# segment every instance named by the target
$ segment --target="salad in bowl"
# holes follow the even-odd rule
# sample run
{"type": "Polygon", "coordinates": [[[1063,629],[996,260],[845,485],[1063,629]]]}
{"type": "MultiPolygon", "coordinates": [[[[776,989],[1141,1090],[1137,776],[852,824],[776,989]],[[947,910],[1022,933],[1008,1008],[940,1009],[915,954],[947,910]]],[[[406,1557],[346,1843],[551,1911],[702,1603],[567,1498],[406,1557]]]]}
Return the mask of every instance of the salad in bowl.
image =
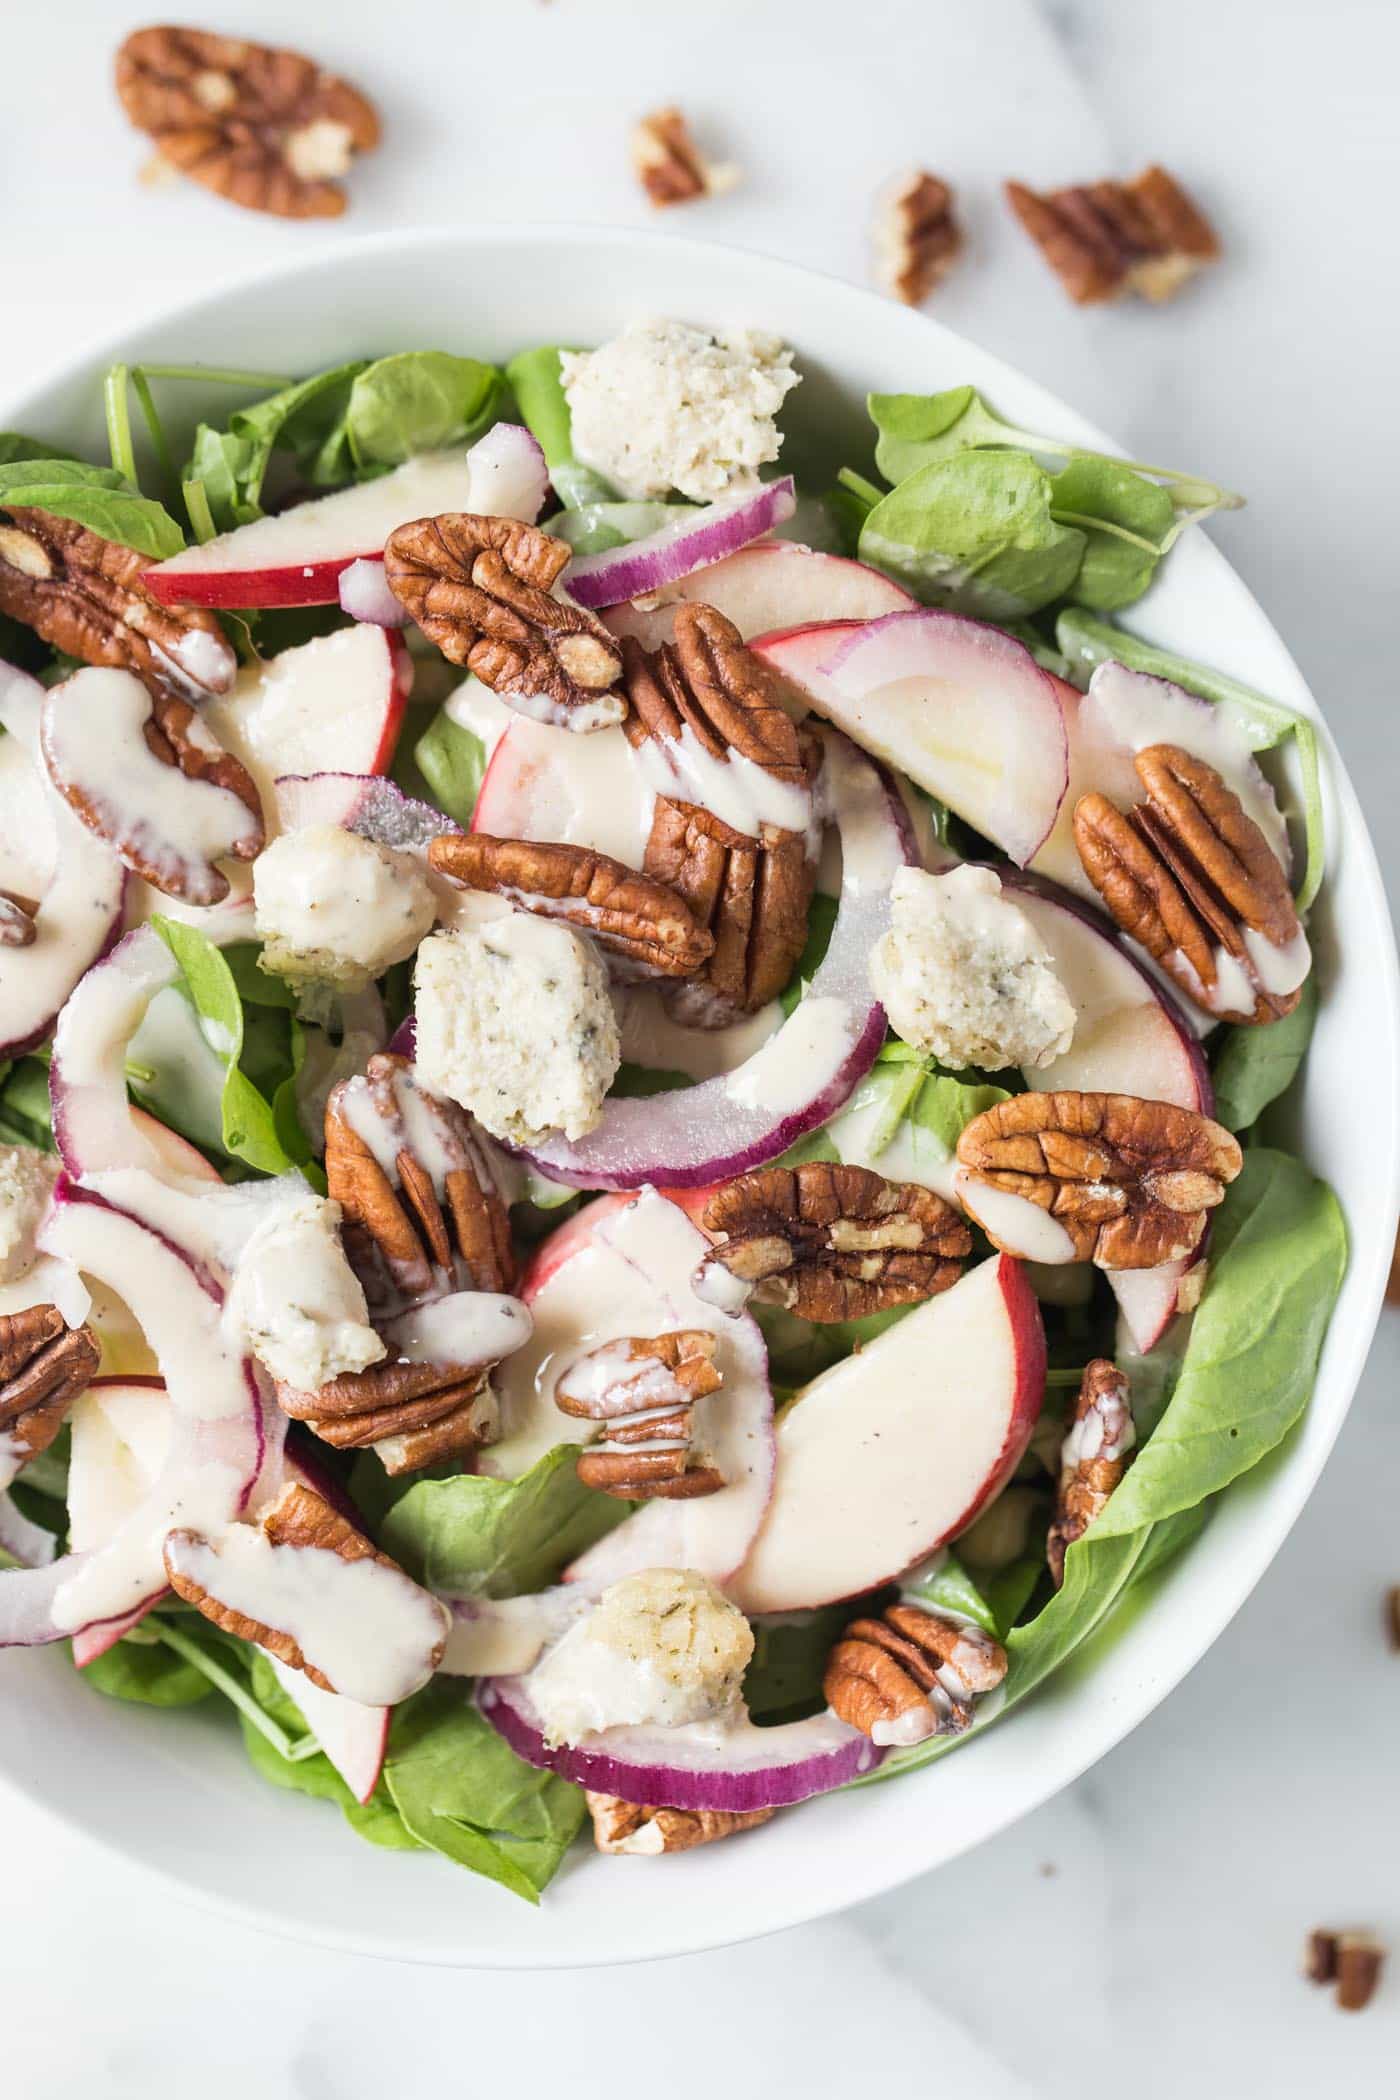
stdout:
{"type": "Polygon", "coordinates": [[[687,319],[641,318],[587,347],[403,348],[303,375],[119,365],[105,387],[110,458],[76,457],[38,430],[0,434],[0,1549],[0,1643],[57,1646],[96,1693],[158,1709],[223,1711],[261,1779],[330,1801],[376,1846],[429,1850],[536,1901],[585,1829],[604,1854],[661,1856],[729,1839],[835,1791],[879,1786],[978,1737],[1093,1637],[1302,1416],[1348,1254],[1339,1204],[1278,1120],[1319,1003],[1307,922],[1325,876],[1319,753],[1311,719],[1117,625],[1196,521],[1238,500],[1196,476],[1128,462],[1007,420],[974,386],[869,395],[870,437],[835,479],[788,472],[782,447],[802,346],[687,319]],[[163,406],[191,378],[235,405],[186,433],[163,406]]]}

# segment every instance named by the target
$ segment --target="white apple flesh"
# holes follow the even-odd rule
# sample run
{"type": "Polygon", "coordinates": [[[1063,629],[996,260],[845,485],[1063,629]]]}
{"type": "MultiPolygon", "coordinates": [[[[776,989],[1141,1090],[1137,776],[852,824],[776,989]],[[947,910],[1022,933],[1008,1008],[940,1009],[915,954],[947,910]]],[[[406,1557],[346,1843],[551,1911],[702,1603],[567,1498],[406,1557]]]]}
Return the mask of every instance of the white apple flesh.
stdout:
{"type": "MultiPolygon", "coordinates": [[[[165,1382],[155,1375],[95,1379],[75,1405],[71,1414],[68,1501],[70,1548],[77,1553],[106,1545],[141,1506],[163,1468],[170,1443],[171,1409],[165,1382]]],[[[125,1614],[81,1629],[73,1637],[74,1663],[81,1669],[105,1653],[145,1616],[159,1598],[152,1597],[125,1614]]]]}
{"type": "Polygon", "coordinates": [[[701,602],[717,609],[735,624],[744,640],[814,622],[864,622],[917,605],[911,594],[877,570],[855,560],[815,551],[786,540],[760,540],[636,602],[616,605],[603,615],[605,624],[618,636],[633,636],[650,649],[673,639],[675,608],[682,603],[701,602]]]}
{"type": "Polygon", "coordinates": [[[1046,1358],[1041,1313],[1019,1262],[1000,1254],[967,1272],[950,1290],[926,1302],[861,1350],[820,1375],[779,1417],[777,1475],[768,1514],[743,1568],[726,1588],[748,1614],[811,1608],[866,1591],[895,1577],[965,1528],[1005,1483],[1025,1450],[1042,1405],[1046,1358]]]}

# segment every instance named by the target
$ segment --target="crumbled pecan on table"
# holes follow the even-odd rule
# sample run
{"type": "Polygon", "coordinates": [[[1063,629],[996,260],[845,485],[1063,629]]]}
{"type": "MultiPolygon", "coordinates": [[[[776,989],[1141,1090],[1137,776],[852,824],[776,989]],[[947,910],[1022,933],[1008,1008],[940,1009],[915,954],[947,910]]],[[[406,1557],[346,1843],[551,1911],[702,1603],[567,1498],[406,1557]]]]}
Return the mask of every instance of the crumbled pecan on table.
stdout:
{"type": "Polygon", "coordinates": [[[1112,1361],[1098,1358],[1087,1364],[1070,1426],[1062,1445],[1054,1513],[1047,1540],[1047,1563],[1056,1588],[1062,1587],[1066,1552],[1097,1518],[1124,1474],[1135,1439],[1128,1380],[1112,1361]]]}
{"type": "Polygon", "coordinates": [[[653,206],[666,207],[730,191],[739,181],[739,169],[731,163],[711,163],[700,154],[681,109],[668,105],[641,118],[631,134],[631,157],[633,167],[653,206]]]}
{"type": "Polygon", "coordinates": [[[591,937],[630,976],[677,978],[694,974],[714,952],[714,937],[696,920],[686,902],[666,884],[592,849],[570,844],[493,837],[475,832],[440,835],[429,844],[429,861],[434,868],[470,888],[507,897],[514,905],[541,916],[558,919],[591,937]]]}
{"type": "Polygon", "coordinates": [[[813,762],[802,736],[784,707],[779,683],[724,616],[706,605],[677,607],[673,642],[649,653],[634,639],[624,640],[629,739],[639,752],[654,751],[662,774],[673,769],[677,787],[658,796],[644,861],[645,872],[675,889],[714,938],[714,952],[704,967],[667,994],[674,1015],[691,1026],[716,1027],[761,1007],[785,989],[805,945],[816,872],[806,832],[762,822],[756,835],[739,830],[686,793],[686,733],[710,762],[742,760],[799,796],[810,796],[813,762]]]}
{"type": "Polygon", "coordinates": [[[339,216],[346,208],[346,195],[340,183],[354,156],[378,145],[381,133],[375,107],[353,87],[298,53],[189,28],[159,25],[134,32],[118,50],[116,87],[130,121],[153,139],[164,162],[239,206],[291,218],[339,216]]]}
{"type": "Polygon", "coordinates": [[[585,1797],[592,1820],[597,1851],[611,1855],[658,1856],[685,1851],[761,1825],[771,1819],[775,1810],[765,1809],[747,1812],[698,1811],[641,1806],[603,1793],[587,1791],[585,1797]]]}
{"type": "Polygon", "coordinates": [[[0,1450],[22,1465],[43,1451],[54,1441],[71,1408],[97,1371],[101,1351],[89,1326],[69,1327],[54,1304],[39,1304],[0,1318],[0,1450]]]}
{"type": "MultiPolygon", "coordinates": [[[[347,1563],[369,1560],[407,1581],[406,1572],[320,1494],[302,1482],[288,1484],[260,1519],[259,1528],[270,1545],[328,1552],[347,1563]]],[[[178,1527],[166,1536],[163,1555],[167,1577],[175,1594],[228,1634],[260,1646],[328,1692],[337,1689],[320,1669],[309,1663],[293,1634],[271,1627],[213,1596],[195,1577],[187,1548],[204,1548],[208,1543],[201,1533],[178,1527]]],[[[446,1630],[433,1655],[433,1667],[442,1657],[446,1630]]]]}
{"type": "Polygon", "coordinates": [[[716,1338],[706,1330],[679,1330],[652,1337],[634,1337],[606,1343],[571,1362],[555,1381],[554,1402],[565,1415],[603,1424],[600,1440],[580,1452],[575,1468],[582,1485],[625,1499],[688,1499],[713,1493],[725,1486],[723,1475],[694,1444],[694,1403],[721,1388],[722,1375],[715,1362],[716,1338]]]}
{"type": "Polygon", "coordinates": [[[978,1213],[978,1185],[1024,1199],[1056,1219],[1072,1241],[1073,1257],[1109,1270],[1150,1268],[1191,1254],[1209,1213],[1243,1165],[1239,1143],[1221,1124],[1171,1104],[1119,1094],[1059,1091],[1017,1095],[974,1118],[959,1137],[960,1191],[968,1209],[998,1247],[1004,1240],[978,1213]]]}
{"type": "Polygon", "coordinates": [[[881,1744],[905,1746],[936,1735],[961,1733],[972,1723],[975,1698],[1001,1684],[1008,1666],[1004,1648],[984,1632],[909,1602],[890,1605],[880,1618],[858,1618],[849,1625],[829,1656],[822,1688],[830,1706],[837,1716],[881,1744]]]}
{"type": "Polygon", "coordinates": [[[1157,304],[1173,296],[1205,263],[1218,259],[1221,248],[1213,227],[1188,195],[1166,170],[1154,164],[1128,183],[1108,181],[1039,193],[1016,181],[1006,182],[1005,193],[1012,210],[1076,304],[1099,303],[1132,291],[1157,304]]]}
{"type": "Polygon", "coordinates": [[[1295,1009],[1302,991],[1270,992],[1262,982],[1248,936],[1283,951],[1300,938],[1301,928],[1282,866],[1265,836],[1216,769],[1177,746],[1163,744],[1140,751],[1133,762],[1147,799],[1124,814],[1099,793],[1083,796],[1074,808],[1074,833],[1081,864],[1118,925],[1141,944],[1194,1002],[1217,1018],[1239,1023],[1267,1023],[1295,1009]],[[1221,1011],[1217,991],[1220,974],[1217,949],[1237,964],[1255,995],[1252,1009],[1221,1011]]]}
{"type": "Polygon", "coordinates": [[[917,1185],[890,1181],[867,1168],[810,1161],[794,1168],[770,1167],[745,1174],[719,1188],[706,1206],[702,1224],[719,1242],[701,1268],[722,1267],[763,1302],[781,1305],[807,1320],[824,1323],[859,1317],[932,1297],[954,1284],[972,1244],[970,1232],[957,1211],[932,1191],[917,1185]]]}
{"type": "Polygon", "coordinates": [[[237,673],[237,658],[212,611],[159,605],[140,581],[150,557],[105,538],[74,521],[34,507],[6,505],[10,523],[0,522],[0,611],[32,628],[45,642],[86,664],[134,671],[155,694],[179,690],[196,699],[229,690],[237,673]]]}
{"type": "Polygon", "coordinates": [[[879,282],[892,296],[913,307],[921,304],[945,277],[962,250],[963,236],[953,212],[953,192],[944,181],[925,170],[915,169],[899,177],[885,189],[877,203],[875,226],[876,269],[879,282]]]}
{"type": "Polygon", "coordinates": [[[551,593],[573,553],[568,544],[517,520],[448,512],[398,526],[384,547],[385,576],[395,595],[451,663],[464,666],[519,711],[536,719],[586,732],[622,721],[626,702],[616,688],[623,664],[617,643],[589,612],[551,593]]]}
{"type": "Polygon", "coordinates": [[[1335,1984],[1337,2005],[1347,2011],[1363,2010],[1375,1994],[1384,1968],[1387,1950],[1379,1940],[1365,1932],[1318,1929],[1310,1933],[1305,1947],[1304,1974],[1307,1980],[1316,1984],[1335,1984]]]}

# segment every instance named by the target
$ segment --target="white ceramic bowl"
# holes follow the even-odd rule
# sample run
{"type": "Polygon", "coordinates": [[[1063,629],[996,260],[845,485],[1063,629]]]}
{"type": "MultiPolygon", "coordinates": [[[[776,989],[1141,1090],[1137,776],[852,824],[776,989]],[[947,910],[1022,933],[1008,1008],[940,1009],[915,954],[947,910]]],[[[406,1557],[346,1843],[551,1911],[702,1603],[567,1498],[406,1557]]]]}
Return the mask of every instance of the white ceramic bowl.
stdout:
{"type": "MultiPolygon", "coordinates": [[[[185,1897],[286,1935],[371,1953],[471,1966],[569,1966],[667,1955],[734,1941],[832,1912],[938,1865],[1014,1821],[1092,1765],[1179,1682],[1240,1606],[1293,1525],[1344,1419],[1372,1337],[1395,1233],[1400,1046],[1394,939],[1373,850],[1353,790],[1324,731],[1331,864],[1314,928],[1325,995],[1298,1108],[1298,1144],[1339,1191],[1354,1249],[1307,1417],[1289,1444],[1228,1494],[1203,1535],[1128,1614],[1132,1620],[972,1745],[914,1776],[788,1811],[755,1836],[658,1865],[597,1860],[580,1849],[536,1909],[432,1857],[371,1850],[322,1805],[272,1791],[251,1774],[227,1721],[202,1708],[177,1718],[95,1698],[59,1656],[33,1651],[5,1656],[0,1779],[168,1882],[185,1897]],[[1356,1055],[1363,1044],[1367,1112],[1358,1115],[1356,1055]]],[[[662,313],[777,332],[796,347],[806,381],[788,404],[789,458],[830,471],[869,448],[865,390],[929,390],[971,380],[1011,419],[1096,445],[1110,441],[1040,387],[928,319],[855,288],[757,255],[628,230],[492,228],[386,237],[346,245],[179,309],[97,350],[0,415],[0,427],[20,427],[105,458],[98,374],[116,357],[309,372],[355,355],[431,345],[499,358],[529,343],[602,341],[632,314],[662,313]]],[[[1284,646],[1244,585],[1199,532],[1183,540],[1131,623],[1156,640],[1244,678],[1291,707],[1318,712],[1284,646]]],[[[229,396],[212,396],[204,406],[220,421],[229,396]]]]}

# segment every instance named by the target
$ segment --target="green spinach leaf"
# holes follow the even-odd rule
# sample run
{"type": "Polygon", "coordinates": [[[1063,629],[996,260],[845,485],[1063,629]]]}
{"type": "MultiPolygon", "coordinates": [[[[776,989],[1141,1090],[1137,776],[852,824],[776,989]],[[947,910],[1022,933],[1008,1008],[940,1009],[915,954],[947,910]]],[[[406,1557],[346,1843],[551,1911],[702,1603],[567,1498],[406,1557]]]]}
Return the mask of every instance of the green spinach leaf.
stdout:
{"type": "Polygon", "coordinates": [[[515,1482],[471,1474],[417,1481],[392,1505],[383,1522],[381,1542],[385,1550],[435,1593],[447,1596],[506,1597],[540,1590],[557,1579],[565,1565],[627,1515],[629,1506],[580,1485],[575,1468],[577,1446],[561,1444],[515,1482]]]}
{"type": "Polygon", "coordinates": [[[617,493],[601,474],[577,461],[573,451],[571,413],[561,378],[560,349],[556,346],[543,346],[520,352],[506,364],[506,375],[523,419],[542,447],[556,494],[567,510],[617,501],[617,493]]]}
{"type": "Polygon", "coordinates": [[[1058,522],[1082,529],[1088,542],[1071,594],[1078,603],[1109,612],[1131,604],[1147,590],[1173,530],[1176,511],[1166,489],[1112,460],[1074,458],[1052,480],[1052,510],[1058,522]]]}
{"type": "Polygon", "coordinates": [[[0,1137],[6,1142],[26,1144],[48,1153],[56,1150],[52,1130],[47,1058],[30,1055],[19,1059],[0,1082],[0,1137]]]}
{"type": "Polygon", "coordinates": [[[109,1698],[158,1707],[181,1707],[197,1703],[211,1694],[215,1688],[205,1673],[163,1644],[124,1637],[80,1671],[83,1682],[109,1698]]]}
{"type": "Polygon", "coordinates": [[[831,1648],[851,1619],[859,1614],[859,1603],[848,1600],[816,1610],[761,1617],[752,1622],[756,1646],[743,1682],[743,1696],[751,1717],[761,1723],[773,1725],[822,1709],[822,1680],[831,1648]]]}
{"type": "Polygon", "coordinates": [[[624,501],[620,502],[595,502],[559,511],[544,522],[543,529],[567,542],[576,553],[598,552],[645,537],[694,513],[694,505],[671,505],[660,501],[624,501]]]}
{"type": "Polygon", "coordinates": [[[358,476],[399,465],[420,453],[441,449],[476,435],[494,415],[502,385],[501,373],[477,359],[438,351],[411,351],[381,358],[358,373],[352,381],[345,411],[345,435],[358,476]]]}
{"type": "Polygon", "coordinates": [[[1299,1070],[1313,1032],[1318,1004],[1317,980],[1315,971],[1303,982],[1298,1005],[1290,1014],[1265,1026],[1232,1026],[1223,1031],[1212,1069],[1216,1119],[1236,1134],[1252,1127],[1264,1109],[1285,1093],[1299,1070]]]}
{"type": "Polygon", "coordinates": [[[488,762],[486,748],[479,735],[453,719],[446,707],[441,707],[413,748],[413,759],[437,807],[465,829],[469,827],[488,762]]]}
{"type": "Polygon", "coordinates": [[[36,459],[27,457],[0,465],[0,508],[35,507],[75,521],[106,539],[125,545],[158,560],[173,556],[185,546],[183,531],[162,505],[134,491],[118,472],[65,458],[36,459]]]}
{"type": "Polygon", "coordinates": [[[1075,581],[1087,543],[1083,532],[1055,521],[1050,476],[1026,452],[966,453],[933,462],[907,477],[870,511],[860,532],[859,557],[904,582],[923,601],[994,619],[1024,616],[1066,595],[1075,581]]]}

